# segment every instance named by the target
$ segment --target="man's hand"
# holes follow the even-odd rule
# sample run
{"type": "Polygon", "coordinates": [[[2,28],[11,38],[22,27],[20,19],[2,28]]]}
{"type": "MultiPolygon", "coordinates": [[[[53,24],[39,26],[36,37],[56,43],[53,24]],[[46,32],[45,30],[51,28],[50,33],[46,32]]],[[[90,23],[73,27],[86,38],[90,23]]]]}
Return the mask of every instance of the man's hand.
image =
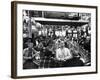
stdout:
{"type": "Polygon", "coordinates": [[[25,60],[32,59],[32,57],[24,57],[25,60]]]}
{"type": "Polygon", "coordinates": [[[59,58],[56,60],[61,61],[66,61],[66,59],[59,58]]]}
{"type": "Polygon", "coordinates": [[[28,57],[28,59],[32,59],[32,57],[28,57]]]}

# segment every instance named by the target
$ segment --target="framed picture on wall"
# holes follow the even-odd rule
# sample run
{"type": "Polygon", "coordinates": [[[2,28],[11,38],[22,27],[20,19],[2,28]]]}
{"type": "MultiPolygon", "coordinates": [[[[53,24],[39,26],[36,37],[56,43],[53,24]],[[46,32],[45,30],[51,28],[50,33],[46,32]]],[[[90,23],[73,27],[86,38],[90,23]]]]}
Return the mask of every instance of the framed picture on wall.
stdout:
{"type": "Polygon", "coordinates": [[[65,4],[49,3],[29,2],[17,1],[13,1],[11,4],[11,55],[11,77],[14,78],[18,78],[37,77],[58,76],[69,75],[73,75],[97,73],[97,6],[79,5],[65,4]]]}

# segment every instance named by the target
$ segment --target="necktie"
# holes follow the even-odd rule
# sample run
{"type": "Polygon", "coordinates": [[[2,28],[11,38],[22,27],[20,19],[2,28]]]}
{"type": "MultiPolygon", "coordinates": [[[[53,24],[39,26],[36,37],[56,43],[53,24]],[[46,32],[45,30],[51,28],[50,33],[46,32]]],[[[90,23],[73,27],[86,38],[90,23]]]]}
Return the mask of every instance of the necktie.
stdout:
{"type": "Polygon", "coordinates": [[[65,53],[63,48],[61,51],[62,55],[62,59],[65,59],[65,53]]]}
{"type": "Polygon", "coordinates": [[[28,57],[32,57],[32,48],[29,48],[28,53],[28,57]]]}

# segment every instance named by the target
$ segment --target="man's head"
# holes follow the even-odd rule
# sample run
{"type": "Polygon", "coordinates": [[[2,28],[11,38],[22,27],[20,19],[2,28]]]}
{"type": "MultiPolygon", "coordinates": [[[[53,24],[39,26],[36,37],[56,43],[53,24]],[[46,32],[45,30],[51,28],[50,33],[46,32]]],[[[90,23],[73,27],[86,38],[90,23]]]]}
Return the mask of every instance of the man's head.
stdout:
{"type": "Polygon", "coordinates": [[[61,41],[60,46],[62,49],[65,45],[64,41],[61,41]]]}
{"type": "Polygon", "coordinates": [[[28,43],[28,48],[33,48],[33,43],[28,43]]]}

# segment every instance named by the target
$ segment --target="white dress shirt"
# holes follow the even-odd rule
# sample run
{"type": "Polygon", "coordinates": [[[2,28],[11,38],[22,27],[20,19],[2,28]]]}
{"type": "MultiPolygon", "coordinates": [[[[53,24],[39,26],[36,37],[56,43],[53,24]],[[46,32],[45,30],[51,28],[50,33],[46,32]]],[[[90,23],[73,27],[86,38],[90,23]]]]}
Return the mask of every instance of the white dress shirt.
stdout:
{"type": "Polygon", "coordinates": [[[72,56],[69,49],[64,47],[65,48],[60,49],[62,48],[57,49],[56,52],[56,59],[58,60],[65,61],[72,58],[72,56]]]}

